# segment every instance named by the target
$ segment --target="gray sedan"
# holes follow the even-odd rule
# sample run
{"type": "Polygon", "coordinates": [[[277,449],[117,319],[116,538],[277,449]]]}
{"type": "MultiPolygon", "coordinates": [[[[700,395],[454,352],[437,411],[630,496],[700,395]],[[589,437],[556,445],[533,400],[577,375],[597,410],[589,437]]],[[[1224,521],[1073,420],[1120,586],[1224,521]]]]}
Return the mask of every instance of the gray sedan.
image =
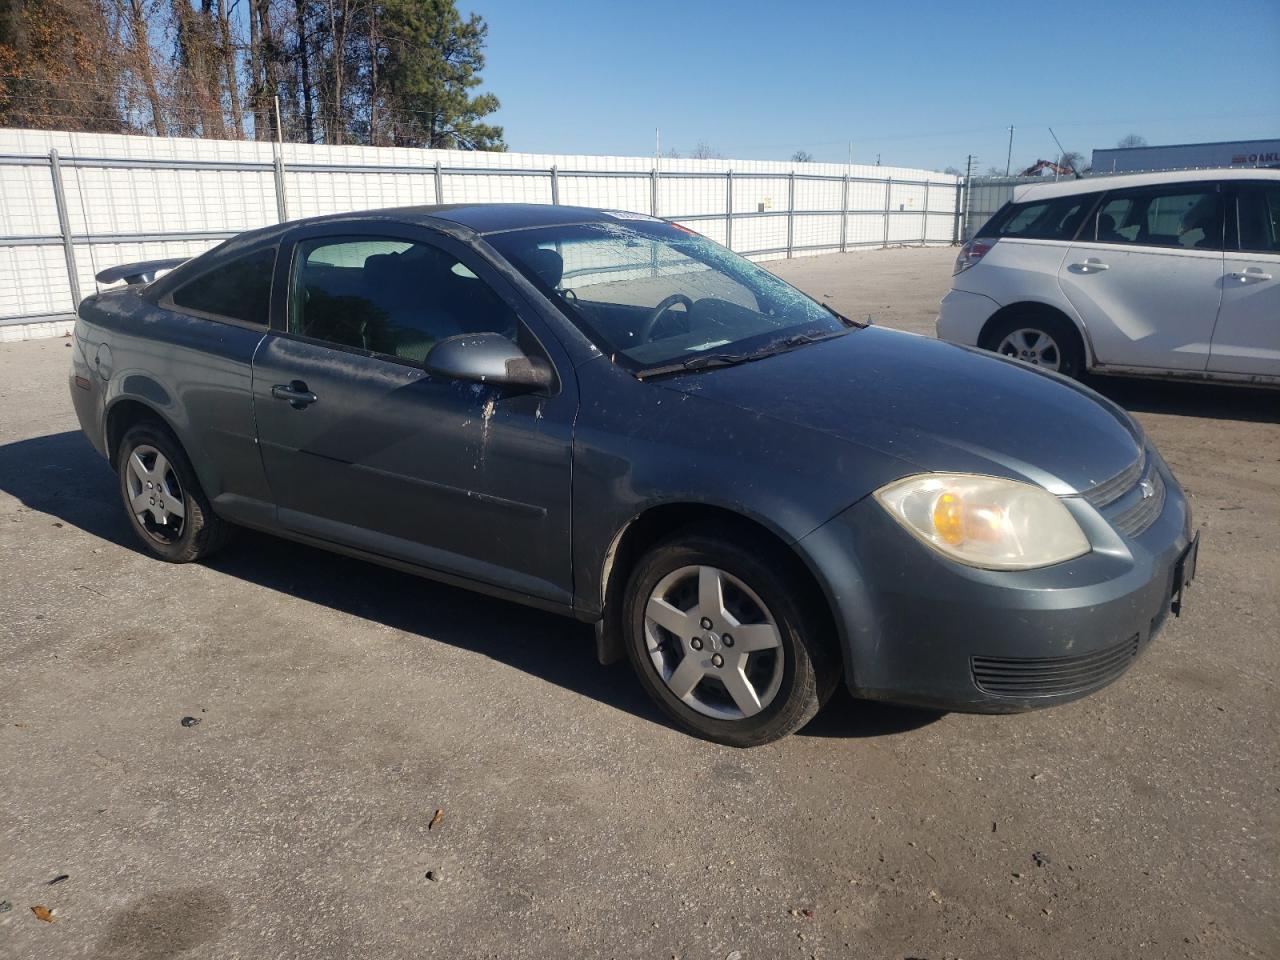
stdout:
{"type": "Polygon", "coordinates": [[[684,226],[636,214],[554,206],[466,205],[376,211],[287,223],[238,236],[194,260],[113,267],[101,279],[129,281],[80,304],[70,388],[85,434],[117,471],[123,504],[144,548],[167,562],[199,560],[221,546],[235,526],[250,527],[595,623],[601,662],[629,659],[644,687],[669,717],[705,738],[740,746],[766,743],[804,726],[843,679],[854,696],[964,710],[1015,711],[1075,698],[1115,680],[1151,641],[1193,574],[1196,554],[1185,498],[1161,457],[1125,412],[1080,385],[1009,360],[851,321],[684,226]]]}

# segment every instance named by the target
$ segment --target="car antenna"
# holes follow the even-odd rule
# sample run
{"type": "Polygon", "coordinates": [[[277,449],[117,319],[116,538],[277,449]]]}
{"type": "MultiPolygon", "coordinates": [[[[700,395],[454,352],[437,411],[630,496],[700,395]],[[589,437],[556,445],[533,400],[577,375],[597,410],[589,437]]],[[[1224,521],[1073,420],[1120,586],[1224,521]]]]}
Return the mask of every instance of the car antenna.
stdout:
{"type": "Polygon", "coordinates": [[[1050,127],[1047,127],[1050,133],[1059,149],[1060,157],[1066,160],[1075,179],[1082,179],[1082,176],[1075,166],[1073,161],[1063,148],[1060,142],[1050,127]]]}

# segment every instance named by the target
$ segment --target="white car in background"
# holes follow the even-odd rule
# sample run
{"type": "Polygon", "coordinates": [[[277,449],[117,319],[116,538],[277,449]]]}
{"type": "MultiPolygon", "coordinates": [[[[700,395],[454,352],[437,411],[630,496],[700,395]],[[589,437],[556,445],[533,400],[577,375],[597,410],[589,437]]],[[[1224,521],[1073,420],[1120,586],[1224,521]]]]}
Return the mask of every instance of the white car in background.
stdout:
{"type": "Polygon", "coordinates": [[[1024,186],[960,249],[952,288],[942,301],[936,329],[941,339],[991,350],[1073,376],[1091,373],[1186,378],[1280,386],[1280,170],[1251,169],[1184,171],[1102,177],[1024,186]]]}

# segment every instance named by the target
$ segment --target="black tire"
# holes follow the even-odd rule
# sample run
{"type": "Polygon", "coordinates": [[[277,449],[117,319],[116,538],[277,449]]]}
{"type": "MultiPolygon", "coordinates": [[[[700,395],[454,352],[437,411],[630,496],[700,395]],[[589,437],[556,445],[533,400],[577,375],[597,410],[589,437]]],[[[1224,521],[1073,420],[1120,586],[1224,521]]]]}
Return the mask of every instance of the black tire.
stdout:
{"type": "Polygon", "coordinates": [[[815,610],[813,604],[823,603],[819,591],[784,563],[771,562],[770,545],[734,533],[708,530],[684,533],[655,546],[640,558],[628,580],[623,602],[623,640],[628,658],[643,687],[669,718],[704,739],[735,747],[752,747],[772,742],[795,732],[811,720],[833,692],[840,677],[840,660],[825,610],[815,610]],[[781,681],[771,701],[757,714],[733,719],[715,719],[687,705],[668,688],[648,651],[644,613],[652,592],[666,576],[689,566],[713,566],[748,586],[765,605],[777,628],[783,660],[781,681]]]}
{"type": "Polygon", "coordinates": [[[222,547],[230,536],[231,526],[215,514],[181,445],[165,425],[156,421],[143,421],[131,427],[122,438],[117,457],[118,484],[127,516],[135,532],[149,553],[162,560],[173,563],[186,563],[207,557],[222,547]],[[155,450],[163,455],[180,488],[183,515],[180,528],[172,522],[164,525],[156,523],[153,515],[141,521],[131,505],[129,466],[133,454],[141,449],[155,450]]]}
{"type": "Polygon", "coordinates": [[[1041,332],[1052,339],[1057,348],[1059,359],[1057,372],[1073,379],[1079,379],[1084,372],[1085,360],[1084,346],[1079,333],[1071,322],[1060,315],[1044,310],[1018,309],[992,324],[984,333],[980,346],[995,353],[1006,337],[1018,330],[1033,330],[1041,332]]]}

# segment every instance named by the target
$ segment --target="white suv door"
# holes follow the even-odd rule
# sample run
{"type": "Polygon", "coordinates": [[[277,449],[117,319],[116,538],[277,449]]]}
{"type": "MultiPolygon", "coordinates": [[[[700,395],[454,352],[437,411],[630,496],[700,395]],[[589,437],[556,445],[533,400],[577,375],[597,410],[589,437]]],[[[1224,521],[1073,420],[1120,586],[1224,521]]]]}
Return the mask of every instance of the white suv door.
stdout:
{"type": "Polygon", "coordinates": [[[1225,266],[1223,299],[1213,337],[1208,369],[1213,372],[1280,377],[1280,182],[1237,182],[1234,193],[1235,217],[1228,217],[1229,228],[1225,266]]]}
{"type": "Polygon", "coordinates": [[[1083,320],[1098,364],[1192,371],[1205,371],[1222,294],[1223,270],[1223,195],[1219,183],[1208,181],[1108,191],[1068,252],[1058,272],[1062,291],[1083,320]]]}

